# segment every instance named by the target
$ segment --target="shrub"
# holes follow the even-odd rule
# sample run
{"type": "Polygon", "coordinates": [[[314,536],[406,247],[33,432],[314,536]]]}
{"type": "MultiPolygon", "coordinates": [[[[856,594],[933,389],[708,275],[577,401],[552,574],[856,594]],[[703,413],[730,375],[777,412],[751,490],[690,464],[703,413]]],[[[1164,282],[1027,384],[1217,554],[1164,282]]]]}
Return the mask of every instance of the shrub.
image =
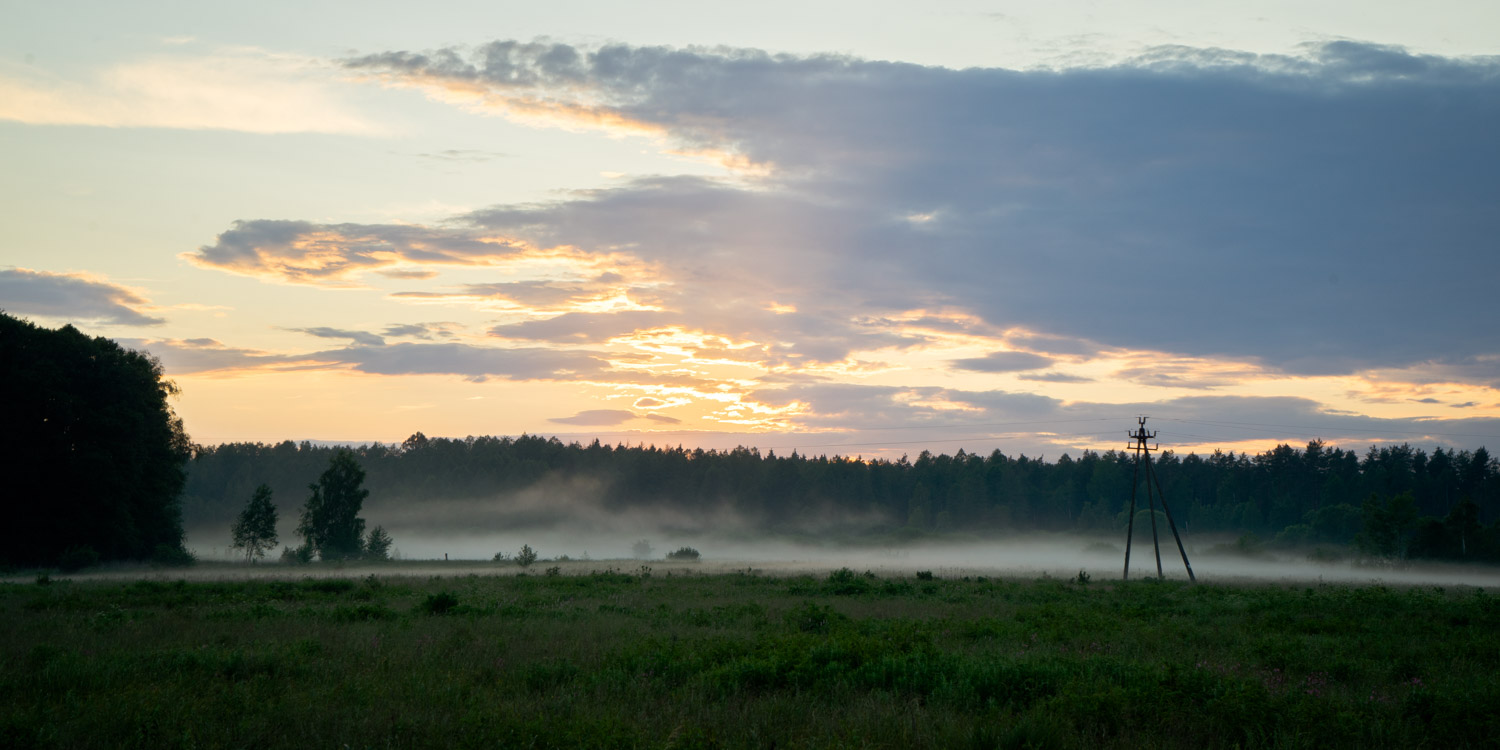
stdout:
{"type": "Polygon", "coordinates": [[[528,545],[523,545],[520,551],[516,554],[515,559],[516,563],[522,567],[526,568],[535,563],[538,558],[537,553],[528,545]]]}
{"type": "Polygon", "coordinates": [[[495,553],[492,559],[493,562],[507,562],[510,558],[508,554],[502,551],[495,553]]]}
{"type": "Polygon", "coordinates": [[[443,591],[435,594],[428,595],[419,606],[419,610],[431,615],[444,615],[458,605],[458,599],[451,592],[443,591]]]}
{"type": "Polygon", "coordinates": [[[546,569],[546,575],[550,577],[560,576],[560,566],[551,566],[546,569]]]}
{"type": "Polygon", "coordinates": [[[1081,568],[1073,582],[1082,585],[1088,585],[1091,581],[1091,575],[1081,568]]]}
{"type": "Polygon", "coordinates": [[[830,572],[824,589],[833,595],[852,595],[865,593],[870,590],[871,586],[869,579],[858,574],[846,567],[830,572]]]}
{"type": "Polygon", "coordinates": [[[635,542],[632,546],[633,557],[637,559],[649,559],[654,551],[654,547],[650,544],[648,540],[642,539],[635,542]]]}
{"type": "Polygon", "coordinates": [[[684,561],[696,561],[700,559],[701,555],[697,550],[689,546],[684,546],[673,552],[666,554],[667,560],[684,561]]]}
{"type": "Polygon", "coordinates": [[[918,571],[915,575],[918,580],[926,580],[928,581],[933,580],[934,577],[932,571],[918,571]]]}

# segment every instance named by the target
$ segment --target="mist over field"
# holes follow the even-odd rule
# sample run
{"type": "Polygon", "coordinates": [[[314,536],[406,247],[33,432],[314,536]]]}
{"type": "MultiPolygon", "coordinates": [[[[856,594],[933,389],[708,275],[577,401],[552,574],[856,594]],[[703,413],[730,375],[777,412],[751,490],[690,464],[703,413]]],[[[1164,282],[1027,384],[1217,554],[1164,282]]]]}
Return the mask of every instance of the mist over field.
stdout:
{"type": "MultiPolygon", "coordinates": [[[[366,531],[379,527],[394,540],[388,554],[409,566],[420,561],[477,564],[472,572],[512,573],[518,566],[493,562],[528,546],[562,574],[657,564],[679,547],[692,547],[704,556],[695,569],[825,573],[842,567],[884,575],[934,574],[1074,578],[1082,570],[1098,581],[1120,579],[1134,465],[1130,455],[1114,451],[1046,462],[1021,456],[923,453],[912,463],[765,455],[744,447],[728,452],[570,444],[538,437],[412,440],[399,450],[367,445],[345,453],[362,467],[368,495],[357,510],[366,531]]],[[[1500,574],[1478,564],[1489,559],[1497,527],[1487,521],[1500,505],[1500,467],[1486,454],[1388,447],[1360,456],[1313,441],[1305,450],[1284,446],[1261,455],[1161,456],[1162,484],[1198,580],[1368,582],[1500,585],[1500,574]]],[[[267,561],[304,542],[297,529],[313,478],[321,483],[339,448],[288,444],[237,444],[205,450],[194,460],[185,506],[188,546],[203,560],[245,559],[230,549],[230,526],[259,481],[274,487],[278,540],[267,561]]],[[[1138,487],[1131,577],[1151,577],[1156,573],[1146,492],[1138,487]]],[[[1167,578],[1187,579],[1165,515],[1157,510],[1162,567],[1167,578]]],[[[267,570],[294,576],[299,569],[270,564],[267,570]]]]}
{"type": "MultiPolygon", "coordinates": [[[[763,534],[744,529],[662,529],[635,518],[612,527],[605,524],[554,525],[495,532],[478,523],[470,531],[438,530],[430,525],[389,524],[400,566],[374,564],[370,569],[396,575],[512,575],[523,571],[510,560],[492,561],[498,551],[509,557],[528,544],[541,556],[531,573],[556,565],[564,576],[613,569],[631,572],[646,564],[657,573],[711,574],[751,570],[768,575],[826,574],[841,567],[886,577],[909,577],[922,570],[940,577],[1073,578],[1084,570],[1096,584],[1120,580],[1123,566],[1125,536],[1085,536],[1039,532],[983,538],[966,535],[906,541],[763,534]],[[703,554],[700,562],[667,562],[665,554],[687,545],[703,554]],[[649,557],[637,557],[633,546],[642,539],[653,546],[649,557]]],[[[1500,573],[1491,567],[1432,562],[1372,563],[1354,559],[1310,559],[1311,550],[1236,553],[1231,538],[1183,539],[1198,583],[1250,583],[1281,582],[1500,587],[1500,573]]],[[[250,570],[241,566],[232,572],[210,566],[201,572],[208,577],[351,575],[358,563],[334,570],[269,562],[250,570]]],[[[202,560],[240,560],[243,556],[226,549],[223,530],[191,529],[187,544],[202,560]]],[[[1131,554],[1131,580],[1156,577],[1149,528],[1138,529],[1131,554]]],[[[1188,580],[1181,558],[1168,533],[1162,529],[1161,569],[1168,580],[1188,580]]]]}

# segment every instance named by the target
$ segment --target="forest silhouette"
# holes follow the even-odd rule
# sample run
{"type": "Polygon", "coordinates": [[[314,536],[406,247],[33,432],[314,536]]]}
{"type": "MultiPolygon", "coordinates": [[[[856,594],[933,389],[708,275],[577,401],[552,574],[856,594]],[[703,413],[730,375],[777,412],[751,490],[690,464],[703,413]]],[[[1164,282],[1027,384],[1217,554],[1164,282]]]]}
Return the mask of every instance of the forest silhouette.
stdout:
{"type": "MultiPolygon", "coordinates": [[[[843,530],[919,535],[949,531],[983,532],[1044,531],[1115,532],[1125,528],[1135,456],[1125,451],[1085,452],[1051,461],[1001,453],[937,455],[924,451],[914,460],[867,460],[838,456],[778,455],[744,447],[725,451],[565,442],[541,436],[432,438],[416,433],[399,445],[371,444],[351,449],[367,473],[372,505],[450,511],[455,504],[503,510],[518,493],[565,479],[588,479],[591,502],[604,512],[665,513],[711,525],[727,511],[754,531],[797,533],[843,518],[843,530]]],[[[1261,454],[1215,452],[1208,456],[1161,453],[1154,461],[1177,520],[1187,533],[1253,535],[1266,542],[1300,546],[1354,544],[1372,556],[1494,561],[1500,553],[1500,467],[1486,449],[1426,451],[1406,444],[1371,447],[1362,455],[1314,441],[1302,449],[1283,444],[1261,454]]],[[[265,481],[281,495],[306,486],[341,448],[288,441],[277,444],[235,443],[200,448],[191,464],[183,503],[191,526],[223,523],[257,484],[265,481]]]]}

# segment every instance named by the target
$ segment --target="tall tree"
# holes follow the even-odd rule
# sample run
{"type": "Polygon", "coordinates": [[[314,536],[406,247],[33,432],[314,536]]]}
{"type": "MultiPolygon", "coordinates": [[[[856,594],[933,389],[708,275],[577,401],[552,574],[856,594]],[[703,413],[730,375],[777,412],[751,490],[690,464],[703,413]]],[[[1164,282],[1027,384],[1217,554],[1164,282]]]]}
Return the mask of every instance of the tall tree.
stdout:
{"type": "Polygon", "coordinates": [[[0,528],[0,562],[51,565],[69,548],[90,548],[103,560],[185,556],[179,501],[191,446],[168,400],[178,392],[155,359],[101,337],[91,338],[69,325],[53,331],[0,313],[0,472],[7,488],[0,495],[7,521],[0,528]]]}
{"type": "Polygon", "coordinates": [[[337,560],[360,556],[363,548],[362,539],[365,522],[359,515],[364,499],[370,494],[362,486],[366,474],[352,452],[347,449],[338,449],[317,483],[309,484],[311,494],[303,510],[298,531],[323,560],[337,560]]]}
{"type": "Polygon", "coordinates": [[[278,542],[277,529],[277,510],[271,499],[272,491],[268,485],[261,484],[256,489],[254,494],[232,527],[232,548],[245,550],[248,562],[253,562],[263,557],[266,551],[274,547],[278,542]]]}

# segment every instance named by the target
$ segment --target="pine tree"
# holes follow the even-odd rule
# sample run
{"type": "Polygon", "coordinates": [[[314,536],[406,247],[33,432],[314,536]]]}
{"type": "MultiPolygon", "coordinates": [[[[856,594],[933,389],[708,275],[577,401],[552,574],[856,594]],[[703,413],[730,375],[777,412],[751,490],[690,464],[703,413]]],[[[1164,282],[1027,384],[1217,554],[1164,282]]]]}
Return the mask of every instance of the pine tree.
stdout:
{"type": "Polygon", "coordinates": [[[364,557],[369,560],[385,561],[390,559],[389,551],[393,543],[392,539],[382,526],[376,526],[370,532],[364,546],[364,557]]]}

